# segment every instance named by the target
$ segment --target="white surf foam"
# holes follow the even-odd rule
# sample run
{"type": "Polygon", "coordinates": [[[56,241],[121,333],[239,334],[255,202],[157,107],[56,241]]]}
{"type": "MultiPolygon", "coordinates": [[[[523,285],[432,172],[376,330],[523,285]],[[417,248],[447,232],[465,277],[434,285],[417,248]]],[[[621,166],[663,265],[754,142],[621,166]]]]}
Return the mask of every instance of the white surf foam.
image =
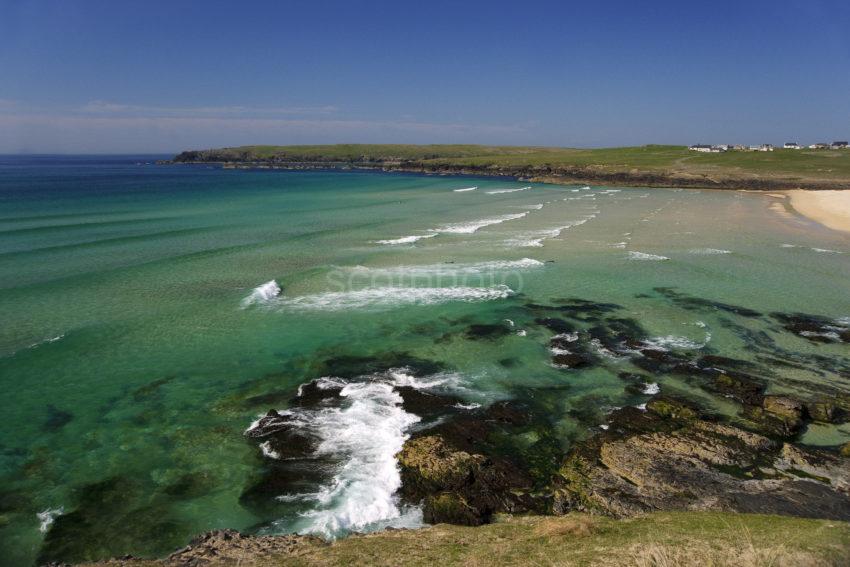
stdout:
{"type": "Polygon", "coordinates": [[[544,206],[543,202],[538,204],[528,205],[527,205],[523,207],[532,210],[541,210],[544,206]]]}
{"type": "Polygon", "coordinates": [[[660,393],[660,386],[656,383],[648,383],[643,387],[642,393],[648,395],[654,395],[660,393]]]}
{"type": "Polygon", "coordinates": [[[554,239],[560,237],[562,232],[571,228],[582,225],[596,217],[596,214],[591,214],[582,219],[571,221],[568,224],[550,229],[520,233],[516,237],[505,240],[505,245],[510,248],[533,247],[544,247],[544,240],[554,239]]]}
{"type": "Polygon", "coordinates": [[[449,224],[436,229],[431,229],[432,232],[437,233],[462,234],[471,234],[484,227],[522,218],[526,216],[528,212],[523,213],[507,214],[501,216],[473,221],[449,224]]]}
{"type": "Polygon", "coordinates": [[[452,190],[455,192],[468,192],[476,190],[479,187],[475,186],[473,187],[471,187],[458,189],[452,190]]]}
{"type": "Polygon", "coordinates": [[[513,295],[513,291],[506,284],[493,287],[447,287],[425,288],[399,287],[381,287],[341,292],[329,292],[311,295],[278,298],[273,305],[280,309],[302,311],[335,311],[371,308],[392,308],[404,305],[432,305],[455,301],[471,302],[503,299],[513,295]]]}
{"type": "Polygon", "coordinates": [[[528,186],[520,188],[510,188],[487,191],[485,193],[491,195],[498,194],[510,193],[528,190],[532,188],[531,186],[528,186]]]}
{"type": "Polygon", "coordinates": [[[656,337],[643,341],[647,348],[655,350],[666,350],[670,348],[675,348],[679,349],[692,350],[703,348],[711,339],[711,335],[707,334],[705,341],[700,343],[686,337],[670,335],[662,337],[656,337]]]}
{"type": "Polygon", "coordinates": [[[57,517],[64,513],[64,507],[57,507],[59,508],[47,509],[36,514],[37,518],[39,521],[39,531],[43,534],[47,533],[57,517]]]}
{"type": "Polygon", "coordinates": [[[636,251],[629,251],[627,256],[629,260],[648,261],[662,261],[669,260],[669,258],[665,256],[647,253],[636,251]]]}
{"type": "Polygon", "coordinates": [[[378,244],[389,245],[395,245],[412,244],[422,239],[432,238],[438,235],[434,233],[419,235],[413,235],[392,239],[380,240],[374,241],[378,244]]]}
{"type": "Polygon", "coordinates": [[[64,338],[66,334],[61,334],[56,336],[47,338],[41,341],[31,344],[28,348],[33,349],[31,348],[36,348],[42,345],[53,343],[58,341],[64,338]]]}
{"type": "Polygon", "coordinates": [[[390,384],[378,382],[348,383],[339,393],[345,401],[341,407],[304,412],[305,426],[320,440],[314,453],[317,458],[328,457],[342,460],[330,483],[316,493],[314,509],[301,514],[307,525],[300,531],[332,538],[349,531],[362,531],[377,523],[401,519],[404,513],[396,494],[401,485],[401,478],[395,457],[408,437],[406,430],[421,419],[401,408],[402,399],[390,384]]]}
{"type": "Polygon", "coordinates": [[[733,251],[723,249],[707,248],[695,248],[688,251],[689,254],[700,255],[716,255],[731,254],[733,251]]]}
{"type": "Polygon", "coordinates": [[[265,457],[277,460],[281,457],[277,452],[272,449],[270,442],[266,441],[266,442],[260,444],[259,446],[262,452],[265,457]]]}
{"type": "Polygon", "coordinates": [[[361,274],[373,277],[402,277],[472,275],[486,273],[530,269],[544,266],[543,262],[529,258],[523,258],[519,260],[495,261],[472,263],[417,265],[386,267],[371,267],[357,266],[341,269],[357,274],[361,274]]]}
{"type": "Polygon", "coordinates": [[[281,289],[274,279],[255,288],[242,302],[242,307],[245,308],[255,304],[262,304],[267,303],[276,297],[281,293],[281,289]]]}

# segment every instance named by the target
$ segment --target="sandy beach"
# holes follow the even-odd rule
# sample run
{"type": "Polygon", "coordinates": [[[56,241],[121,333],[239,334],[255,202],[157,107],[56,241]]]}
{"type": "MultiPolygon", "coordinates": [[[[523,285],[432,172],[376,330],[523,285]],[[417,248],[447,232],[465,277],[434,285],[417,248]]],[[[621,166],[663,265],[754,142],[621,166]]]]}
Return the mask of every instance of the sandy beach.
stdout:
{"type": "Polygon", "coordinates": [[[850,232],[850,191],[827,190],[823,191],[792,190],[785,192],[789,197],[792,207],[801,214],[832,229],[846,232],[850,232]]]}

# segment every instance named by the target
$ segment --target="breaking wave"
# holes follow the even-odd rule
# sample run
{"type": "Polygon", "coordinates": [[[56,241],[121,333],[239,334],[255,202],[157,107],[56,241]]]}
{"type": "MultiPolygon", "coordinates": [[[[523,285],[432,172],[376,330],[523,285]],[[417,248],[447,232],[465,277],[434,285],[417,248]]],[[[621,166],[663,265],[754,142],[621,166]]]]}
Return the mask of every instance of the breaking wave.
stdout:
{"type": "Polygon", "coordinates": [[[476,190],[479,187],[475,186],[474,187],[462,188],[458,189],[454,189],[453,192],[468,192],[476,190]]]}
{"type": "Polygon", "coordinates": [[[521,188],[509,188],[486,191],[486,194],[492,195],[497,194],[511,193],[516,192],[528,190],[532,188],[531,186],[526,186],[521,188]]]}
{"type": "Polygon", "coordinates": [[[394,245],[411,244],[423,239],[431,238],[437,236],[434,232],[429,234],[421,235],[414,235],[402,237],[396,239],[392,239],[380,240],[376,241],[377,244],[394,245]]]}
{"type": "Polygon", "coordinates": [[[328,292],[311,295],[278,298],[268,305],[284,310],[305,311],[337,311],[370,308],[392,308],[405,305],[432,305],[455,301],[472,302],[504,299],[514,294],[513,290],[504,284],[492,287],[434,287],[430,288],[398,287],[381,287],[339,292],[328,292]]]}
{"type": "Polygon", "coordinates": [[[707,248],[698,248],[694,249],[690,249],[688,252],[689,254],[702,255],[714,255],[731,254],[733,251],[723,249],[707,248]]]}
{"type": "MultiPolygon", "coordinates": [[[[313,385],[320,390],[338,390],[338,394],[312,407],[298,406],[279,412],[289,426],[316,441],[309,458],[318,462],[333,462],[330,477],[313,491],[277,495],[276,500],[283,502],[300,503],[309,507],[295,517],[278,520],[274,525],[287,531],[317,534],[330,539],[352,532],[370,531],[387,527],[418,527],[422,525],[422,513],[418,507],[405,506],[400,501],[397,493],[401,486],[401,476],[395,456],[408,438],[412,426],[421,421],[420,417],[404,409],[403,400],[396,387],[405,387],[426,390],[450,388],[459,383],[462,377],[452,373],[443,373],[420,377],[412,376],[407,369],[395,369],[349,381],[333,377],[320,378],[313,385]]],[[[245,432],[249,435],[262,424],[259,418],[245,432]]],[[[267,458],[276,459],[275,453],[262,448],[267,442],[260,445],[267,458]]],[[[471,410],[480,405],[471,403],[461,408],[471,410]]]]}
{"type": "Polygon", "coordinates": [[[266,303],[275,298],[281,293],[281,289],[275,280],[272,280],[257,287],[246,297],[242,300],[242,307],[245,308],[255,304],[261,304],[266,303]]]}
{"type": "Polygon", "coordinates": [[[644,345],[648,348],[654,350],[667,350],[671,348],[687,350],[695,350],[703,348],[711,340],[711,335],[707,333],[705,341],[700,343],[686,337],[670,335],[662,337],[656,337],[643,341],[644,345]]]}
{"type": "Polygon", "coordinates": [[[665,256],[652,254],[636,251],[629,251],[627,256],[629,260],[648,261],[662,261],[669,260],[669,258],[665,256]]]}
{"type": "Polygon", "coordinates": [[[526,216],[528,212],[523,213],[507,214],[502,216],[479,220],[445,225],[436,229],[431,229],[432,232],[437,233],[462,234],[471,234],[484,227],[522,218],[526,216]]]}
{"type": "Polygon", "coordinates": [[[474,263],[449,263],[425,265],[416,265],[385,267],[374,267],[356,266],[342,269],[350,272],[375,277],[397,277],[473,275],[491,272],[497,272],[535,268],[544,266],[543,262],[529,258],[523,258],[519,260],[505,261],[494,261],[474,263]]]}

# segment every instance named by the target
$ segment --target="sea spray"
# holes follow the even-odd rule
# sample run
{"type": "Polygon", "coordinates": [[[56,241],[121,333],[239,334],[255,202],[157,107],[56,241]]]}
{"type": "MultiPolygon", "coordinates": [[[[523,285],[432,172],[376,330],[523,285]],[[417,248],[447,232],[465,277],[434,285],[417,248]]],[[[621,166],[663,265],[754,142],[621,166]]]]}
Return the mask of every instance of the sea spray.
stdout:
{"type": "Polygon", "coordinates": [[[255,288],[248,296],[244,298],[241,304],[244,309],[252,305],[268,303],[271,300],[275,298],[281,293],[281,289],[274,279],[255,288]]]}
{"type": "MultiPolygon", "coordinates": [[[[296,504],[302,508],[297,514],[275,521],[269,531],[293,531],[316,534],[332,539],[354,532],[369,531],[386,527],[418,527],[422,522],[421,509],[401,504],[397,493],[401,486],[401,476],[395,456],[402,449],[412,427],[421,421],[420,417],[404,409],[402,397],[396,389],[401,387],[422,390],[460,390],[461,376],[453,373],[440,373],[424,376],[414,376],[406,367],[347,380],[327,376],[311,383],[317,390],[329,392],[329,397],[311,407],[295,406],[278,414],[286,417],[285,423],[316,441],[309,458],[329,470],[329,477],[313,490],[279,494],[274,498],[279,502],[296,504]]],[[[265,457],[271,459],[281,458],[267,440],[259,445],[265,457]]],[[[250,437],[260,434],[262,418],[251,424],[246,433],[250,437]]],[[[480,406],[471,401],[462,407],[468,411],[480,406]]],[[[298,392],[299,398],[304,394],[303,385],[298,392]]]]}

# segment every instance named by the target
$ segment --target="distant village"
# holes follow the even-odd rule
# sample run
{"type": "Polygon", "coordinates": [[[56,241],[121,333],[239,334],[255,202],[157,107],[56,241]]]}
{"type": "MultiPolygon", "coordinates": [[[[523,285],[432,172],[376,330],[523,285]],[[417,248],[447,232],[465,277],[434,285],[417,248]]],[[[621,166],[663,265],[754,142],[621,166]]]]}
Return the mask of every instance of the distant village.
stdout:
{"type": "MultiPolygon", "coordinates": [[[[749,151],[772,152],[777,148],[771,144],[750,145],[730,144],[707,145],[703,144],[696,144],[689,146],[689,150],[698,152],[711,153],[718,153],[730,151],[749,151]]],[[[848,141],[835,141],[831,143],[816,143],[805,146],[795,142],[786,142],[782,148],[795,150],[808,149],[820,150],[831,149],[848,149],[848,141]]]]}

